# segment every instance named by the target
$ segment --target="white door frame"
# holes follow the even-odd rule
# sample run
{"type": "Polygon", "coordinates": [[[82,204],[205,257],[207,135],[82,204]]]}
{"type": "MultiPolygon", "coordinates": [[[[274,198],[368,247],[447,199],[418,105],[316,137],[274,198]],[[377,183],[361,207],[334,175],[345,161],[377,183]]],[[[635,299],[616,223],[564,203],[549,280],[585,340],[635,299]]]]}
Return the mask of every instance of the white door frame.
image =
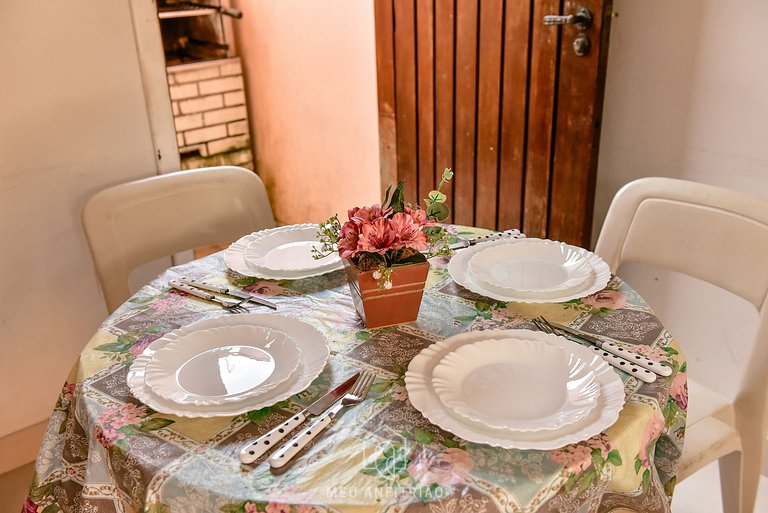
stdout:
{"type": "Polygon", "coordinates": [[[128,0],[130,7],[142,80],[147,112],[155,153],[155,158],[158,175],[180,170],[180,162],[166,70],[166,65],[155,0],[128,0]]]}

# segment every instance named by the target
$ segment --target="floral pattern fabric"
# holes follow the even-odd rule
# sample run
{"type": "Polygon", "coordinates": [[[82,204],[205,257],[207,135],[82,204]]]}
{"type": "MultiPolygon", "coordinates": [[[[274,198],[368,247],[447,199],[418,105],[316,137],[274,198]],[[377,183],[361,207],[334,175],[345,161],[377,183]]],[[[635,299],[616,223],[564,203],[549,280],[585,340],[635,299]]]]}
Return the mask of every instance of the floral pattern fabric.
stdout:
{"type": "MultiPolygon", "coordinates": [[[[601,293],[559,304],[502,303],[472,293],[455,284],[446,271],[447,257],[433,258],[419,317],[416,323],[368,331],[356,314],[343,271],[303,280],[264,281],[231,273],[217,254],[167,271],[146,286],[107,319],[87,345],[60,394],[37,459],[34,480],[22,512],[231,513],[315,513],[338,512],[427,513],[604,512],[619,511],[668,512],[685,434],[687,399],[686,363],[675,342],[637,293],[615,276],[601,293]],[[462,332],[489,329],[535,329],[529,320],[538,315],[616,340],[628,348],[674,367],[673,375],[648,385],[618,371],[624,383],[627,401],[616,424],[589,439],[550,451],[505,450],[465,441],[428,422],[410,403],[403,377],[412,357],[436,341],[462,332]],[[279,306],[279,314],[303,319],[324,333],[332,353],[327,367],[307,390],[268,408],[228,418],[190,419],[155,412],[132,397],[124,378],[134,358],[153,341],[172,330],[203,319],[228,314],[212,304],[168,288],[168,281],[182,276],[233,285],[268,297],[279,306]],[[251,468],[238,463],[238,449],[303,408],[352,373],[365,369],[375,370],[379,377],[365,403],[349,409],[283,473],[273,473],[265,461],[251,468]]],[[[468,237],[484,231],[451,227],[451,231],[468,237]]]]}

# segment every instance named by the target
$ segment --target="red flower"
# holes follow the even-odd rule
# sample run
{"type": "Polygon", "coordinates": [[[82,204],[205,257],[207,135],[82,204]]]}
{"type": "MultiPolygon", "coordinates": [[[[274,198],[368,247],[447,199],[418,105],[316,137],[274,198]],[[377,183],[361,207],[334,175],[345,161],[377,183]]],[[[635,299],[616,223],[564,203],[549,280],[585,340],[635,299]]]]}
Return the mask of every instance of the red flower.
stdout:
{"type": "Polygon", "coordinates": [[[391,227],[397,236],[397,240],[394,246],[395,249],[408,248],[419,251],[429,249],[427,236],[422,232],[419,224],[412,216],[404,212],[395,214],[391,221],[391,227]]]}
{"type": "Polygon", "coordinates": [[[361,225],[361,231],[358,243],[359,250],[367,252],[383,254],[394,248],[397,240],[397,234],[391,225],[391,221],[381,216],[371,223],[365,223],[361,225]]]}

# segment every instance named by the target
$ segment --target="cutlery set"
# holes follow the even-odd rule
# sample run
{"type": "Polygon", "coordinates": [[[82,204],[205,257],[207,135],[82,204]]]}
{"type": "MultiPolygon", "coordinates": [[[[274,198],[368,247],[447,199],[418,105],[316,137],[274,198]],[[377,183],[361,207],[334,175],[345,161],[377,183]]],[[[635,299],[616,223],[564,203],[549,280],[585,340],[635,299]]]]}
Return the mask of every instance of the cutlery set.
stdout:
{"type": "Polygon", "coordinates": [[[672,372],[671,368],[649,359],[643,356],[623,348],[612,342],[604,340],[563,325],[548,321],[543,317],[537,317],[531,321],[543,332],[565,337],[578,343],[586,344],[590,348],[601,355],[609,364],[647,383],[654,383],[658,376],[669,376],[672,372]]]}
{"type": "Polygon", "coordinates": [[[344,407],[360,404],[365,398],[376,377],[374,373],[367,371],[354,375],[314,402],[309,406],[249,444],[240,451],[240,461],[245,464],[251,464],[255,462],[271,448],[297,428],[309,418],[313,418],[312,422],[302,431],[270,456],[269,463],[272,468],[280,468],[284,466],[327,427],[344,407]]]}
{"type": "Polygon", "coordinates": [[[192,295],[218,304],[224,309],[233,313],[247,313],[248,309],[244,304],[249,302],[275,310],[277,310],[277,305],[271,302],[237,290],[230,287],[214,285],[206,282],[183,277],[178,280],[170,280],[169,285],[174,288],[188,293],[192,295]],[[230,301],[219,298],[214,294],[220,294],[230,296],[238,299],[240,301],[230,301]]]}

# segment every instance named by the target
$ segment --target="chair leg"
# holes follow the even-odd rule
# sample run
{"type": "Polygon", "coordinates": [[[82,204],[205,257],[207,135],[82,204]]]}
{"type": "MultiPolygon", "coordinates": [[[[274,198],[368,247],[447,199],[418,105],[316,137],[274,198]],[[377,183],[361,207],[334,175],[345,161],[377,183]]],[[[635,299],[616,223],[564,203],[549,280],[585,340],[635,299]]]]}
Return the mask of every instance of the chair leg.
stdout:
{"type": "MultiPolygon", "coordinates": [[[[742,453],[738,450],[722,456],[719,460],[718,459],[723,510],[724,513],[742,513],[742,453]]],[[[748,513],[752,510],[744,508],[744,513],[748,513]]]]}

